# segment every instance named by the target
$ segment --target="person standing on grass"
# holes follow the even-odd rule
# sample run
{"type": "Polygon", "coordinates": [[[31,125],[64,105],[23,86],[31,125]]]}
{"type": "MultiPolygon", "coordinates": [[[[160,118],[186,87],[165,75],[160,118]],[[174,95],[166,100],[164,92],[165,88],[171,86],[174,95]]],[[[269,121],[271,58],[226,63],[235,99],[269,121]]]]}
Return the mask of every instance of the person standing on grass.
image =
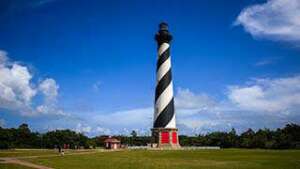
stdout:
{"type": "Polygon", "coordinates": [[[58,145],[58,150],[60,154],[61,152],[61,147],[62,146],[58,145]]]}
{"type": "Polygon", "coordinates": [[[62,148],[61,155],[62,156],[64,156],[64,150],[62,148]]]}
{"type": "Polygon", "coordinates": [[[59,151],[59,154],[62,156],[64,156],[64,151],[60,145],[58,147],[59,151]]]}

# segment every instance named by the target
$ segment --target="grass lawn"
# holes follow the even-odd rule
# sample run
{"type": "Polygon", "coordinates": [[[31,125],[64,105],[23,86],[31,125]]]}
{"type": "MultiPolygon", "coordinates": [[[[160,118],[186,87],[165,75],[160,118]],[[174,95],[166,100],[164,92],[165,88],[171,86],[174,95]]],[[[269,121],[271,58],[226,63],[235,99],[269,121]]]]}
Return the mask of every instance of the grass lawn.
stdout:
{"type": "Polygon", "coordinates": [[[58,153],[53,150],[43,149],[38,150],[40,149],[18,149],[14,150],[1,150],[0,153],[0,157],[17,157],[32,156],[36,156],[45,155],[56,154],[58,153]]]}
{"type": "MultiPolygon", "coordinates": [[[[134,169],[138,168],[145,169],[191,169],[195,168],[200,169],[300,169],[300,150],[258,150],[236,149],[223,149],[221,150],[195,150],[187,151],[183,150],[177,151],[150,151],[143,150],[111,152],[100,152],[88,154],[67,155],[63,157],[55,156],[57,157],[44,157],[25,159],[26,160],[37,164],[41,164],[50,167],[61,169],[99,169],[97,168],[110,169],[114,168],[121,169],[134,169]]],[[[9,166],[5,168],[13,168],[16,166],[9,166]]]]}
{"type": "Polygon", "coordinates": [[[14,164],[1,164],[0,162],[0,169],[32,169],[27,167],[26,167],[14,164]]]}
{"type": "MultiPolygon", "coordinates": [[[[57,150],[45,149],[17,149],[15,150],[0,150],[0,157],[22,157],[35,156],[56,155],[58,154],[57,150]]],[[[75,150],[68,150],[64,153],[66,154],[82,152],[88,152],[92,150],[83,150],[79,151],[75,150]]]]}

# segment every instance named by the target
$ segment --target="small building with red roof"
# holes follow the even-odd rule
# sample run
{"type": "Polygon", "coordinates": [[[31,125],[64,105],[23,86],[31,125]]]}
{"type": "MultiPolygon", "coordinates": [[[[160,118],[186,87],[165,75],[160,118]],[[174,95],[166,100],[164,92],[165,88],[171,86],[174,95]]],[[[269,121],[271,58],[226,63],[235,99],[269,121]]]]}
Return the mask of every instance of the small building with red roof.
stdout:
{"type": "Polygon", "coordinates": [[[115,138],[110,137],[104,140],[106,150],[107,149],[117,149],[121,147],[121,141],[115,138]]]}

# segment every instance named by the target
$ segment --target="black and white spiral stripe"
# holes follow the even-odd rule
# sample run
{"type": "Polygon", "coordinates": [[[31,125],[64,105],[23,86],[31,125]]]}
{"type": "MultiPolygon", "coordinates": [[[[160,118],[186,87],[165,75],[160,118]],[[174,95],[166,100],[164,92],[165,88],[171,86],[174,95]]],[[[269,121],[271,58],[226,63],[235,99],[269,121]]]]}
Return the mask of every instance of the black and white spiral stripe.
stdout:
{"type": "Polygon", "coordinates": [[[173,88],[172,77],[171,68],[170,51],[170,47],[169,43],[163,42],[165,43],[160,44],[158,51],[157,72],[157,84],[155,94],[155,105],[154,124],[154,128],[176,128],[175,118],[174,107],[173,88]]]}

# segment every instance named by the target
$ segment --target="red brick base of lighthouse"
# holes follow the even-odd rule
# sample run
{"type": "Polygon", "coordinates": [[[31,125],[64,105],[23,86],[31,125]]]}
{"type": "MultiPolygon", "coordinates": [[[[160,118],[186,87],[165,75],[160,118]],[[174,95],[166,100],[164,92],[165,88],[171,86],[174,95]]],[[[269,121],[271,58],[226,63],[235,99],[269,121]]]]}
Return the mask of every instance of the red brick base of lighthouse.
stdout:
{"type": "Polygon", "coordinates": [[[154,143],[156,143],[156,147],[159,148],[176,149],[180,148],[180,146],[177,131],[179,130],[176,128],[153,128],[152,131],[152,135],[154,143]]]}

